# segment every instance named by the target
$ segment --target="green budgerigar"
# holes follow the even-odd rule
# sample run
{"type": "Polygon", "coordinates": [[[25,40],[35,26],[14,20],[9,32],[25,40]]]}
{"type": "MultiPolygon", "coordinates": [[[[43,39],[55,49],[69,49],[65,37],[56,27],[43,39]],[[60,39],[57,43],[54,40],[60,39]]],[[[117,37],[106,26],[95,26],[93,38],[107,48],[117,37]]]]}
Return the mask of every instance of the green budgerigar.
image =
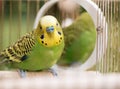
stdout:
{"type": "Polygon", "coordinates": [[[65,37],[64,36],[65,40],[65,48],[61,58],[58,63],[58,64],[63,65],[71,65],[75,63],[76,65],[76,63],[80,64],[86,61],[87,59],[91,54],[95,46],[96,38],[96,32],[94,24],[91,17],[90,16],[87,12],[82,13],[80,16],[79,15],[76,19],[70,26],[63,28],[63,32],[65,37]]]}
{"type": "Polygon", "coordinates": [[[28,70],[32,71],[41,70],[47,69],[53,66],[57,61],[61,55],[64,48],[64,36],[62,30],[62,29],[56,18],[50,15],[46,15],[41,18],[38,25],[36,29],[29,33],[24,36],[19,40],[11,46],[10,46],[4,50],[0,52],[0,59],[1,63],[6,63],[7,66],[7,63],[10,64],[12,68],[16,68],[24,70],[28,70]]]}

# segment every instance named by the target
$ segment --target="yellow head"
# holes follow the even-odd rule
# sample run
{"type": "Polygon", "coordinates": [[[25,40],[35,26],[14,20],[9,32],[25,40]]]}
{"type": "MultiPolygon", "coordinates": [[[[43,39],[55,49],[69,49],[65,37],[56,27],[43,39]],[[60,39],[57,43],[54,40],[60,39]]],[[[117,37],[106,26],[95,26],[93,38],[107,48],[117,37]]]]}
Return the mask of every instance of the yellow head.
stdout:
{"type": "Polygon", "coordinates": [[[38,40],[40,43],[41,44],[47,47],[50,47],[61,44],[64,40],[62,29],[56,18],[52,16],[48,15],[43,17],[42,17],[39,22],[39,23],[35,32],[36,35],[38,40]]]}

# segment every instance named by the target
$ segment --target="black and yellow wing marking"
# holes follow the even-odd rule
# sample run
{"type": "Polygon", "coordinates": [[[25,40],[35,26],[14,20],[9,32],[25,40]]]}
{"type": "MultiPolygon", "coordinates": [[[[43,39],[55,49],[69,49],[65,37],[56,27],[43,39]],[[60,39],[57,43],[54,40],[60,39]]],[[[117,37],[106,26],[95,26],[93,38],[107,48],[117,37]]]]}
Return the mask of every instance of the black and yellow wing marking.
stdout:
{"type": "Polygon", "coordinates": [[[33,46],[35,45],[34,33],[32,30],[32,32],[27,34],[24,36],[13,45],[8,47],[7,49],[3,50],[0,54],[0,59],[5,60],[3,59],[8,59],[16,62],[20,62],[26,59],[27,59],[27,55],[31,52],[33,46]]]}

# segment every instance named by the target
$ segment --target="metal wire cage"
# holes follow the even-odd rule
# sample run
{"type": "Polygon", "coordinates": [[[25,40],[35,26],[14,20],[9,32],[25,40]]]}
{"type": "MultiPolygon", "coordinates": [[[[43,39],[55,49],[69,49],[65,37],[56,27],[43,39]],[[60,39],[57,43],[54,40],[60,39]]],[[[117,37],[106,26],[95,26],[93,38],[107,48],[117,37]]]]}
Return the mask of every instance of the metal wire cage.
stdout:
{"type": "MultiPolygon", "coordinates": [[[[105,52],[104,56],[103,56],[101,61],[98,66],[98,70],[99,70],[104,73],[111,72],[120,72],[120,67],[119,62],[120,64],[119,58],[120,50],[119,52],[120,44],[119,40],[120,36],[120,17],[119,19],[120,15],[120,1],[118,0],[94,0],[99,7],[99,9],[100,7],[103,13],[106,18],[106,20],[108,24],[108,39],[107,50],[105,52]]],[[[102,42],[105,38],[101,38],[102,42]]],[[[104,49],[104,48],[105,47],[101,48],[104,49]]]]}
{"type": "MultiPolygon", "coordinates": [[[[61,87],[66,89],[75,88],[82,88],[80,89],[89,88],[95,89],[100,88],[119,88],[119,81],[120,76],[118,75],[110,75],[100,76],[97,72],[98,76],[97,76],[95,71],[94,74],[93,74],[89,72],[78,72],[81,70],[86,70],[92,67],[90,70],[98,71],[102,73],[119,72],[120,72],[120,59],[119,61],[120,55],[120,5],[120,1],[118,0],[72,0],[74,1],[80,6],[82,6],[91,16],[95,25],[97,33],[97,39],[95,48],[93,52],[86,62],[76,70],[73,69],[61,71],[63,72],[62,77],[49,79],[49,75],[47,78],[46,76],[41,78],[40,75],[35,78],[25,79],[16,80],[16,73],[12,72],[13,73],[3,72],[5,73],[0,72],[0,76],[2,74],[1,80],[4,79],[2,80],[4,81],[0,81],[0,86],[2,89],[6,88],[6,89],[10,88],[11,89],[18,87],[19,89],[24,88],[44,88],[48,89],[49,88],[53,89],[56,88],[61,89],[61,87]],[[8,78],[11,74],[13,78],[8,78]],[[7,77],[5,80],[4,77],[5,74],[7,77]],[[45,85],[47,84],[48,86],[45,85]],[[33,86],[36,85],[35,87],[33,86]]],[[[40,18],[47,13],[51,13],[54,15],[58,16],[58,19],[61,20],[61,17],[59,13],[60,11],[55,8],[51,9],[53,10],[48,10],[60,0],[17,0],[0,0],[0,50],[4,49],[5,48],[13,43],[23,35],[27,32],[33,30],[36,26],[39,17],[40,18]]],[[[75,12],[73,18],[77,15],[75,12]]],[[[62,17],[66,16],[64,13],[62,17]]]]}
{"type": "Polygon", "coordinates": [[[46,1],[42,0],[42,1],[35,0],[37,1],[27,0],[29,1],[25,0],[26,1],[18,0],[19,1],[13,0],[1,0],[0,3],[0,21],[1,25],[0,26],[1,32],[0,37],[1,35],[0,40],[0,49],[2,49],[8,46],[8,44],[10,44],[14,42],[20,37],[27,32],[31,31],[33,27],[32,28],[34,21],[34,17],[35,19],[36,14],[39,9],[46,1]]]}
{"type": "MultiPolygon", "coordinates": [[[[96,3],[97,9],[98,9],[96,13],[90,16],[93,17],[94,25],[95,23],[98,34],[97,32],[97,38],[96,47],[94,53],[90,59],[95,62],[93,63],[94,65],[96,61],[96,70],[98,70],[102,72],[118,72],[120,71],[119,67],[120,69],[119,62],[120,64],[119,57],[119,37],[120,31],[119,33],[120,21],[120,17],[119,19],[120,13],[120,9],[119,11],[120,5],[120,1],[112,0],[106,0],[108,1],[102,0],[93,0],[94,4],[96,3]],[[94,19],[94,15],[96,15],[97,20],[95,22],[94,19]],[[108,31],[105,31],[104,33],[104,28],[105,30],[107,26],[108,31]],[[104,23],[104,19],[106,22],[108,23],[104,23]],[[107,40],[107,44],[106,42],[107,40]],[[99,60],[100,58],[100,62],[99,60]]],[[[1,50],[14,42],[20,37],[27,32],[31,31],[33,28],[33,24],[35,25],[34,23],[36,15],[41,7],[48,1],[46,0],[38,0],[34,1],[30,0],[22,1],[23,0],[16,1],[12,0],[8,1],[8,0],[5,1],[1,0],[0,3],[0,30],[1,28],[0,37],[0,50],[1,50]]],[[[46,13],[50,13],[53,11],[49,10],[51,11],[46,10],[43,6],[43,9],[41,16],[45,14],[46,13]]],[[[61,18],[61,16],[57,13],[61,11],[56,11],[55,7],[53,10],[55,12],[51,14],[58,16],[60,20],[61,18]]],[[[83,5],[84,8],[84,3],[82,2],[87,2],[85,1],[80,0],[80,4],[79,1],[75,0],[78,4],[83,5]]],[[[90,13],[94,13],[90,10],[88,11],[90,5],[88,5],[85,9],[90,13]]],[[[48,8],[52,7],[51,5],[48,4],[48,8]]],[[[52,0],[56,2],[59,0],[52,0]]],[[[93,5],[92,3],[91,6],[93,5]]]]}

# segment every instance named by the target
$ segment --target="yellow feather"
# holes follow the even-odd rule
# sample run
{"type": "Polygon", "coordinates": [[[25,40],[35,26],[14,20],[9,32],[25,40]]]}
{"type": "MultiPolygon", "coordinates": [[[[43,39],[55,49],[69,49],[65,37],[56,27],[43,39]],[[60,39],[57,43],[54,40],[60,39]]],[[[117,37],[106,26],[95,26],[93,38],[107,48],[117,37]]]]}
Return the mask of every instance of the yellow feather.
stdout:
{"type": "Polygon", "coordinates": [[[57,45],[61,44],[64,38],[63,36],[62,29],[57,20],[57,19],[51,16],[45,16],[47,17],[43,17],[40,21],[38,26],[35,32],[35,33],[37,37],[37,41],[38,39],[39,43],[47,47],[57,46],[57,45]],[[49,33],[45,30],[49,27],[53,27],[54,28],[54,32],[50,33],[49,33]],[[42,37],[39,36],[44,36],[44,38],[42,37]]]}

